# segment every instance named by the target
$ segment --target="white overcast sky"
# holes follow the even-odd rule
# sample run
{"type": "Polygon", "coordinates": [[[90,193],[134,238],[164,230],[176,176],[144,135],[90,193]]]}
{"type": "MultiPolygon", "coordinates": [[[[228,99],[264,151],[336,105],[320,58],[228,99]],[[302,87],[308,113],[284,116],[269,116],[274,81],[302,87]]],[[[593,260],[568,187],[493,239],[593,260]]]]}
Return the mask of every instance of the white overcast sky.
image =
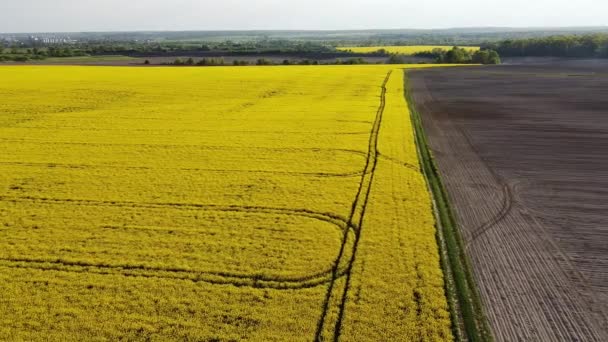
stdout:
{"type": "Polygon", "coordinates": [[[97,31],[150,30],[238,30],[283,29],[305,30],[326,29],[419,28],[439,28],[493,26],[525,27],[554,26],[608,26],[608,0],[352,0],[0,0],[0,32],[97,31]]]}

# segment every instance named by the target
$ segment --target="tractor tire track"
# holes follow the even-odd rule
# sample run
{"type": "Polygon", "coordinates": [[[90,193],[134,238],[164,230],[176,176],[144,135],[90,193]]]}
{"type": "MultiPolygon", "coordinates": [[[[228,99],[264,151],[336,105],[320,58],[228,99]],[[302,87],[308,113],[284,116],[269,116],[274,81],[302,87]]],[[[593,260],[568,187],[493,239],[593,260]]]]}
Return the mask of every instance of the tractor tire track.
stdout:
{"type": "Polygon", "coordinates": [[[411,170],[414,171],[419,172],[421,171],[420,166],[417,166],[400,160],[381,153],[382,152],[378,151],[378,157],[383,158],[388,161],[392,162],[398,165],[411,170]]]}
{"type": "Polygon", "coordinates": [[[299,152],[315,152],[332,151],[347,152],[367,156],[365,152],[353,149],[343,148],[331,148],[309,147],[277,147],[255,146],[248,146],[244,147],[236,146],[212,145],[188,144],[166,144],[162,143],[154,144],[130,143],[113,143],[91,142],[65,141],[50,141],[37,139],[19,138],[0,138],[0,141],[20,143],[29,143],[39,145],[68,145],[91,146],[110,146],[133,147],[160,148],[166,148],[170,149],[179,148],[197,148],[203,150],[218,150],[223,151],[246,150],[278,151],[299,152]]]}
{"type": "MultiPolygon", "coordinates": [[[[380,104],[370,133],[369,146],[365,168],[352,207],[347,223],[348,227],[351,227],[355,233],[353,246],[348,260],[345,274],[346,278],[346,285],[343,292],[340,296],[339,313],[338,319],[334,328],[334,332],[333,341],[339,340],[340,331],[344,313],[346,298],[350,285],[351,274],[360,237],[363,220],[374,177],[374,172],[376,168],[379,155],[378,148],[378,139],[382,118],[386,103],[386,87],[391,75],[392,71],[389,71],[386,76],[381,86],[380,104]]],[[[345,231],[341,249],[338,257],[335,262],[331,281],[327,291],[322,313],[317,328],[315,336],[315,341],[322,341],[331,299],[335,284],[340,274],[339,266],[345,256],[348,235],[348,231],[345,231]]]]}
{"type": "MultiPolygon", "coordinates": [[[[46,260],[22,257],[24,258],[0,258],[6,267],[39,269],[82,273],[87,272],[103,274],[116,274],[135,277],[149,277],[198,281],[216,284],[232,284],[236,286],[248,286],[258,288],[291,289],[300,289],[318,286],[328,282],[334,277],[342,277],[345,273],[345,268],[336,269],[332,266],[331,268],[300,277],[278,277],[221,272],[210,272],[171,267],[153,267],[145,265],[92,263],[83,261],[72,261],[60,259],[54,259],[46,260]]],[[[27,202],[77,205],[103,207],[154,208],[166,208],[191,209],[224,212],[256,213],[291,216],[301,216],[329,223],[335,226],[347,235],[353,230],[345,219],[336,214],[324,212],[317,212],[312,210],[255,206],[225,206],[209,204],[185,203],[168,203],[116,201],[106,201],[79,199],[64,199],[33,197],[22,197],[0,196],[0,201],[9,202],[27,202]]]]}
{"type": "MultiPolygon", "coordinates": [[[[232,285],[240,287],[267,288],[282,290],[293,290],[317,287],[330,281],[331,269],[314,275],[306,276],[300,279],[294,278],[273,278],[265,276],[252,276],[233,274],[221,272],[202,272],[183,270],[176,268],[166,268],[150,267],[143,265],[112,265],[81,262],[73,262],[62,260],[43,260],[24,258],[0,258],[0,267],[41,270],[47,271],[109,275],[177,280],[185,280],[195,282],[202,282],[217,285],[232,285]]],[[[343,268],[337,276],[342,277],[346,272],[343,268]]]]}
{"type": "Polygon", "coordinates": [[[500,222],[504,220],[511,211],[514,205],[514,201],[512,192],[510,186],[506,184],[503,184],[503,202],[499,212],[492,218],[487,222],[471,230],[471,234],[469,238],[466,242],[465,247],[467,249],[478,239],[485,234],[494,227],[500,222]]]}
{"type": "Polygon", "coordinates": [[[286,171],[264,170],[223,169],[201,168],[170,168],[139,166],[122,166],[107,164],[108,165],[92,164],[80,164],[58,163],[36,162],[0,162],[0,165],[10,165],[32,167],[61,168],[64,169],[110,169],[133,170],[164,170],[185,171],[204,172],[227,173],[262,173],[288,175],[301,176],[324,177],[350,177],[359,176],[366,170],[360,170],[349,172],[331,173],[333,172],[308,172],[286,171]]]}
{"type": "Polygon", "coordinates": [[[456,128],[461,135],[468,146],[477,156],[485,169],[487,170],[491,177],[494,184],[502,185],[502,189],[503,201],[498,212],[485,223],[471,229],[469,238],[465,242],[465,249],[468,249],[470,245],[494,227],[500,222],[504,220],[511,211],[514,204],[514,197],[510,187],[503,178],[490,165],[488,161],[474,143],[471,137],[465,129],[459,124],[455,124],[456,128]]]}
{"type": "MultiPolygon", "coordinates": [[[[495,213],[489,213],[489,219],[485,222],[466,229],[468,236],[464,239],[465,249],[467,249],[477,240],[506,218],[514,207],[515,200],[511,188],[495,170],[490,165],[488,161],[474,143],[471,137],[465,129],[459,123],[454,121],[450,128],[461,137],[467,149],[471,150],[478,160],[479,164],[478,168],[486,171],[489,179],[489,183],[498,185],[502,187],[501,191],[503,200],[498,209],[495,213]]],[[[449,112],[441,102],[437,100],[431,91],[426,87],[426,83],[420,82],[419,88],[424,89],[423,95],[429,98],[425,101],[419,101],[421,108],[423,108],[425,113],[433,113],[436,115],[444,115],[449,112]],[[435,108],[432,109],[427,105],[427,101],[434,104],[435,108]]]]}
{"type": "Polygon", "coordinates": [[[50,127],[23,126],[21,127],[12,127],[12,129],[29,130],[41,130],[90,132],[141,132],[148,133],[152,132],[173,133],[231,133],[254,134],[278,134],[283,135],[302,134],[307,136],[314,135],[363,135],[369,134],[369,131],[352,131],[348,132],[332,131],[323,132],[313,131],[270,131],[248,130],[210,130],[182,129],[178,130],[174,129],[145,129],[127,128],[129,129],[111,128],[106,129],[100,128],[83,128],[76,126],[65,126],[48,128],[50,127]]]}
{"type": "Polygon", "coordinates": [[[99,206],[129,207],[136,208],[164,208],[168,207],[189,209],[206,210],[229,212],[252,212],[304,216],[328,222],[343,228],[343,230],[348,228],[347,220],[339,215],[328,212],[319,212],[307,209],[298,209],[274,207],[254,206],[224,205],[170,202],[142,202],[103,200],[79,199],[63,199],[43,197],[25,196],[0,196],[0,201],[13,202],[38,202],[99,206]]]}

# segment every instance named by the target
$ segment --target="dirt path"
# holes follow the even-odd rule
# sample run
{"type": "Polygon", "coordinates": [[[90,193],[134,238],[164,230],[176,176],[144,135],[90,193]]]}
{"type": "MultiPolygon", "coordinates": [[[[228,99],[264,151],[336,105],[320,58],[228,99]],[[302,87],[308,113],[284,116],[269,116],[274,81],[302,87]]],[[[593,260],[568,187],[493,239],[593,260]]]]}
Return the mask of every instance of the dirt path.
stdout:
{"type": "Polygon", "coordinates": [[[594,67],[570,65],[533,67],[511,66],[420,71],[410,73],[413,95],[423,119],[425,128],[462,230],[491,326],[498,341],[608,341],[608,162],[608,102],[608,80],[600,71],[608,66],[600,63],[594,67]]]}

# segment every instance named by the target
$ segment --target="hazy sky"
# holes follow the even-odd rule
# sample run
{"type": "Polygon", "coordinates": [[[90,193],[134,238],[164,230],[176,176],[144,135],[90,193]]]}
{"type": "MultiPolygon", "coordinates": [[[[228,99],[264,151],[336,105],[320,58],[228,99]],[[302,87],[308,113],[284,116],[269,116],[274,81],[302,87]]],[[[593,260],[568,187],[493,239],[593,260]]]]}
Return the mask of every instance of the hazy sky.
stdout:
{"type": "Polygon", "coordinates": [[[358,29],[381,28],[437,28],[487,26],[608,26],[608,0],[0,0],[0,32],[86,31],[155,30],[225,30],[286,29],[358,29]]]}

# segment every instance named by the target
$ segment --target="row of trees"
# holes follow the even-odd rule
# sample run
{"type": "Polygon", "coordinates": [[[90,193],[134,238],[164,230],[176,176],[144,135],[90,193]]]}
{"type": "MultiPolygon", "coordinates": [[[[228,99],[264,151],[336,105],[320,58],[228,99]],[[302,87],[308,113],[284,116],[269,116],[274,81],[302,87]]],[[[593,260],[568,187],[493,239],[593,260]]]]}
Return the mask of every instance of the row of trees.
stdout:
{"type": "Polygon", "coordinates": [[[451,49],[447,50],[436,48],[430,51],[426,51],[417,53],[414,55],[421,57],[434,58],[437,63],[460,64],[501,64],[500,54],[495,50],[484,48],[474,52],[464,48],[454,47],[451,49]]]}
{"type": "MultiPolygon", "coordinates": [[[[277,61],[269,59],[263,58],[256,59],[255,61],[239,60],[235,60],[231,63],[226,63],[223,58],[206,58],[196,61],[192,58],[184,59],[178,58],[169,63],[164,63],[164,65],[189,66],[217,66],[232,65],[236,66],[257,65],[317,65],[321,64],[342,65],[350,65],[369,64],[369,62],[362,58],[337,59],[334,61],[321,63],[317,60],[306,59],[298,60],[290,60],[286,59],[281,61],[277,61]]],[[[151,63],[147,59],[144,64],[148,65],[151,63]]]]}
{"type": "Polygon", "coordinates": [[[92,42],[81,41],[73,44],[61,45],[55,48],[65,51],[69,50],[71,54],[80,53],[93,55],[114,54],[149,54],[159,55],[183,52],[212,52],[236,54],[273,53],[321,53],[332,52],[332,49],[322,44],[309,42],[304,42],[281,40],[266,40],[262,41],[240,42],[225,41],[209,43],[207,42],[184,42],[174,41],[158,42],[114,41],[92,42]]]}
{"type": "Polygon", "coordinates": [[[32,57],[24,55],[0,55],[0,62],[26,62],[33,59],[39,59],[41,58],[32,57]]]}
{"type": "MultiPolygon", "coordinates": [[[[223,58],[204,58],[200,60],[196,61],[192,58],[184,60],[180,58],[176,58],[173,62],[169,63],[165,63],[165,65],[188,66],[223,66],[228,65],[223,58]]],[[[248,61],[244,60],[234,60],[230,65],[238,66],[242,66],[251,65],[252,63],[248,61]]],[[[254,64],[257,65],[273,65],[274,63],[270,60],[262,58],[257,60],[254,64]]],[[[146,60],[144,64],[150,64],[149,60],[146,60]]]]}
{"type": "Polygon", "coordinates": [[[513,40],[506,40],[494,43],[484,44],[484,47],[498,51],[501,56],[520,57],[530,56],[547,57],[585,57],[592,58],[597,57],[608,58],[608,34],[591,34],[589,35],[563,35],[540,38],[521,39],[513,40]]]}
{"type": "MultiPolygon", "coordinates": [[[[202,66],[218,66],[225,65],[225,62],[223,58],[204,58],[200,60],[195,62],[193,58],[189,58],[185,60],[180,59],[182,58],[176,58],[173,63],[169,63],[169,64],[181,66],[183,65],[190,66],[195,66],[193,65],[202,66]]],[[[149,60],[146,60],[145,64],[149,64],[149,60]]]]}
{"type": "Polygon", "coordinates": [[[30,60],[42,60],[51,57],[68,57],[83,56],[87,55],[85,52],[67,47],[59,47],[39,48],[35,47],[31,48],[21,48],[13,46],[12,48],[6,49],[0,47],[0,61],[11,61],[24,62],[30,60]]]}
{"type": "Polygon", "coordinates": [[[0,62],[14,61],[15,62],[25,62],[31,60],[38,60],[46,58],[46,54],[44,54],[36,49],[21,49],[14,47],[7,49],[0,47],[0,62]]]}
{"type": "MultiPolygon", "coordinates": [[[[96,40],[80,40],[73,43],[65,43],[49,45],[33,45],[26,41],[11,44],[4,50],[6,44],[0,41],[0,49],[8,52],[0,55],[14,54],[26,59],[40,59],[48,57],[67,57],[91,55],[159,56],[175,56],[186,55],[212,57],[218,54],[246,56],[251,55],[294,54],[311,55],[336,54],[333,48],[326,44],[314,42],[273,39],[238,42],[228,41],[210,42],[198,41],[150,41],[96,40]]],[[[13,59],[18,57],[12,56],[4,59],[13,59]]]]}

